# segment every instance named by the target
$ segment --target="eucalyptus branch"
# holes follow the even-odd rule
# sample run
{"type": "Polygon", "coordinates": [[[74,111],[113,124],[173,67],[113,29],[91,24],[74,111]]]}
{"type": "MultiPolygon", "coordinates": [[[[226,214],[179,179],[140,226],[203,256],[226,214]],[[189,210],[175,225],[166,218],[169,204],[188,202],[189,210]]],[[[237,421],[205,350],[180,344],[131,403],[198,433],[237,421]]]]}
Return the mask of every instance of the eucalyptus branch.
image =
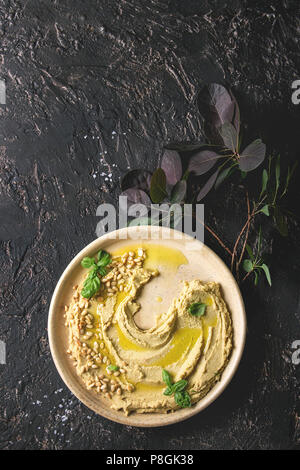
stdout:
{"type": "MultiPolygon", "coordinates": [[[[207,142],[196,144],[177,144],[164,150],[159,167],[153,173],[145,169],[131,171],[125,175],[121,183],[122,194],[127,196],[132,204],[143,204],[150,208],[152,203],[183,204],[188,201],[192,204],[201,202],[213,188],[217,190],[224,181],[236,171],[240,171],[242,178],[260,166],[264,161],[266,154],[266,145],[258,138],[245,146],[241,139],[240,126],[240,113],[238,104],[231,91],[219,84],[214,83],[204,87],[198,96],[198,100],[202,105],[203,116],[208,126],[207,142]],[[200,177],[206,174],[210,174],[205,182],[201,181],[196,191],[190,191],[189,179],[200,177]],[[179,153],[186,153],[183,163],[179,153]]],[[[242,283],[253,272],[255,285],[261,273],[265,273],[266,278],[271,286],[271,279],[269,269],[260,255],[261,243],[261,229],[259,233],[259,239],[256,257],[248,244],[248,240],[257,215],[262,214],[273,219],[275,226],[283,236],[287,235],[288,229],[286,219],[288,212],[281,204],[281,200],[287,193],[290,180],[296,168],[296,164],[289,168],[283,182],[280,167],[280,156],[275,157],[270,155],[268,163],[262,172],[261,188],[257,201],[250,198],[246,188],[246,194],[247,218],[237,236],[232,249],[228,247],[216,232],[193,212],[193,215],[215,239],[218,243],[231,257],[231,270],[235,269],[236,279],[240,280],[240,269],[242,265],[246,273],[242,279],[242,283]],[[245,259],[245,250],[248,254],[250,259],[245,259]]],[[[160,224],[160,221],[151,219],[148,212],[146,217],[138,218],[134,220],[142,224],[160,224]]],[[[170,225],[175,227],[175,215],[170,225]]]]}
{"type": "Polygon", "coordinates": [[[248,240],[251,222],[250,206],[250,202],[248,192],[246,189],[247,214],[247,222],[248,222],[245,236],[243,244],[241,253],[238,261],[236,264],[236,273],[239,280],[239,268],[243,258],[246,246],[248,240]]]}

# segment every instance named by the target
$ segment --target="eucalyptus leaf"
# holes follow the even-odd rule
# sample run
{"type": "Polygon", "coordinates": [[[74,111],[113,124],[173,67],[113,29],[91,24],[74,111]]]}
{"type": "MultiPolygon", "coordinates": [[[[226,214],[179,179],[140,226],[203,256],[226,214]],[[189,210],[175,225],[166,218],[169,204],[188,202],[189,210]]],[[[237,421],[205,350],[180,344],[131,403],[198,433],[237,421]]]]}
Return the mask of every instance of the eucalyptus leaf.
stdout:
{"type": "Polygon", "coordinates": [[[246,249],[249,256],[252,261],[254,261],[254,256],[253,252],[251,248],[247,243],[246,245],[246,249]]]}
{"type": "Polygon", "coordinates": [[[225,147],[235,153],[238,151],[238,135],[236,130],[234,126],[229,122],[225,122],[221,127],[219,130],[219,132],[222,138],[225,147]]]}
{"type": "Polygon", "coordinates": [[[228,177],[232,174],[235,169],[234,167],[230,167],[226,168],[220,172],[215,183],[215,189],[219,189],[218,188],[225,180],[228,177]]]}
{"type": "Polygon", "coordinates": [[[207,147],[208,143],[204,142],[186,143],[182,142],[184,143],[168,143],[168,149],[173,150],[175,150],[179,152],[190,152],[194,151],[207,147]]]}
{"type": "Polygon", "coordinates": [[[177,151],[166,149],[164,152],[161,163],[161,167],[165,173],[166,177],[167,184],[171,185],[175,185],[180,179],[182,175],[182,167],[181,160],[179,155],[177,151]]]}
{"type": "Polygon", "coordinates": [[[140,189],[132,188],[128,188],[130,189],[127,189],[121,193],[121,196],[127,196],[127,206],[129,207],[133,205],[134,204],[143,204],[150,208],[151,204],[151,200],[147,193],[140,189]]]}
{"type": "Polygon", "coordinates": [[[268,282],[270,286],[272,285],[270,273],[268,266],[266,264],[262,264],[261,268],[263,269],[268,282]]]}
{"type": "Polygon", "coordinates": [[[261,212],[265,214],[267,216],[269,216],[270,215],[269,210],[269,206],[267,203],[266,206],[265,204],[259,212],[261,212]]]}
{"type": "Polygon", "coordinates": [[[208,193],[211,190],[215,183],[217,176],[219,172],[219,169],[217,169],[211,176],[199,192],[197,196],[197,202],[201,201],[208,193]]]}
{"type": "Polygon", "coordinates": [[[147,192],[150,190],[150,183],[152,174],[150,171],[142,169],[134,169],[136,170],[132,170],[125,174],[121,181],[121,190],[124,191],[130,188],[133,188],[140,189],[147,192]]]}
{"type": "Polygon", "coordinates": [[[243,269],[247,272],[251,272],[253,268],[253,262],[249,259],[245,259],[243,262],[243,269]]]}
{"type": "Polygon", "coordinates": [[[170,199],[171,203],[178,203],[182,201],[185,197],[187,188],[187,184],[186,180],[180,180],[182,181],[178,181],[172,189],[170,199]]]}
{"type": "Polygon", "coordinates": [[[235,104],[233,99],[231,95],[223,85],[216,83],[212,83],[202,89],[199,95],[199,99],[200,111],[204,118],[209,121],[216,129],[220,128],[226,121],[231,123],[234,117],[235,108],[235,104]]]}
{"type": "Polygon", "coordinates": [[[262,139],[257,139],[248,145],[243,151],[240,155],[239,162],[239,166],[241,170],[246,172],[251,171],[257,168],[263,161],[265,157],[266,151],[266,145],[260,140],[262,139]]]}
{"type": "Polygon", "coordinates": [[[166,189],[166,176],[164,171],[160,168],[158,168],[153,174],[151,179],[150,190],[150,194],[151,198],[154,203],[161,203],[167,194],[166,189]]]}
{"type": "Polygon", "coordinates": [[[222,156],[213,151],[207,150],[202,150],[191,157],[188,167],[188,171],[192,172],[196,175],[198,176],[204,174],[210,170],[212,168],[219,158],[223,157],[222,156]]]}
{"type": "Polygon", "coordinates": [[[262,182],[261,195],[265,193],[267,185],[268,181],[268,173],[266,169],[264,169],[262,173],[262,182]]]}

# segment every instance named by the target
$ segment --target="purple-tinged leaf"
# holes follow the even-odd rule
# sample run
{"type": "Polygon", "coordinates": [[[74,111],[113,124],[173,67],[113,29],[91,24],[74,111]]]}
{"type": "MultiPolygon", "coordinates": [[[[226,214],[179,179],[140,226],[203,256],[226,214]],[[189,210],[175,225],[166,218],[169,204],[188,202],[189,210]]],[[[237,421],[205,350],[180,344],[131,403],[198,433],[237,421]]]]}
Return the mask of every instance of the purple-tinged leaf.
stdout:
{"type": "Polygon", "coordinates": [[[207,146],[207,142],[198,142],[190,143],[184,142],[182,143],[168,143],[168,149],[175,150],[179,152],[194,151],[195,151],[207,146]]]}
{"type": "Polygon", "coordinates": [[[122,191],[124,191],[130,188],[134,188],[143,190],[144,191],[148,191],[150,190],[151,172],[146,170],[140,169],[136,169],[130,171],[123,176],[121,183],[121,187],[122,191]]]}
{"type": "Polygon", "coordinates": [[[186,180],[180,180],[182,181],[178,181],[174,187],[172,188],[171,195],[170,199],[171,203],[177,203],[181,202],[184,198],[186,194],[187,187],[187,183],[186,180]]]}
{"type": "Polygon", "coordinates": [[[160,203],[167,196],[166,187],[166,176],[164,171],[160,168],[158,168],[153,174],[151,179],[150,190],[150,194],[151,198],[154,203],[160,203]]]}
{"type": "Polygon", "coordinates": [[[240,155],[239,162],[239,168],[243,171],[247,171],[245,172],[251,171],[257,168],[263,161],[265,157],[266,151],[266,145],[260,140],[262,139],[257,139],[248,145],[243,151],[240,155]]]}
{"type": "Polygon", "coordinates": [[[134,204],[143,204],[150,208],[151,203],[151,200],[149,196],[142,190],[134,188],[130,188],[128,189],[127,189],[121,193],[121,196],[127,196],[127,204],[128,208],[134,204]]]}
{"type": "Polygon", "coordinates": [[[217,154],[216,152],[207,150],[204,150],[199,152],[192,156],[189,162],[188,171],[193,172],[197,175],[201,175],[205,173],[211,169],[219,158],[223,157],[222,156],[217,154]]]}
{"type": "Polygon", "coordinates": [[[231,95],[224,86],[216,83],[212,83],[206,87],[201,91],[199,96],[200,112],[203,113],[204,118],[210,122],[218,130],[226,121],[231,123],[234,117],[235,105],[231,95]]]}
{"type": "Polygon", "coordinates": [[[180,179],[182,175],[182,167],[181,160],[179,155],[177,151],[167,149],[164,153],[162,159],[161,163],[161,167],[165,172],[167,184],[171,185],[175,185],[180,179]]]}
{"type": "Polygon", "coordinates": [[[218,168],[208,180],[202,188],[198,194],[197,198],[197,202],[201,201],[208,193],[212,188],[216,180],[217,176],[219,172],[219,170],[218,168]]]}
{"type": "Polygon", "coordinates": [[[234,153],[237,151],[238,145],[238,136],[237,132],[235,128],[230,122],[225,122],[221,127],[219,131],[223,141],[226,148],[230,150],[234,153]]]}

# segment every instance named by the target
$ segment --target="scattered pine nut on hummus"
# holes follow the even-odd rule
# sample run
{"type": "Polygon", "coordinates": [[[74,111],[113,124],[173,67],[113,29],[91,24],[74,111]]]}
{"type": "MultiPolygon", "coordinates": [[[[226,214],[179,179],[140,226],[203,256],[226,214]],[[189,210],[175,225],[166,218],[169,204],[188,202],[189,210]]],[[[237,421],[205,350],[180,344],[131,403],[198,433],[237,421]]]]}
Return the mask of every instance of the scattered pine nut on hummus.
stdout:
{"type": "Polygon", "coordinates": [[[101,250],[92,257],[86,257],[80,262],[83,269],[82,283],[74,286],[71,303],[65,306],[65,323],[69,331],[69,354],[79,375],[87,388],[104,398],[112,409],[121,410],[126,414],[134,411],[138,413],[165,413],[191,406],[203,398],[219,380],[229,360],[233,345],[231,316],[222,297],[220,285],[214,282],[206,282],[196,279],[182,282],[177,295],[165,306],[164,293],[159,291],[160,260],[165,259],[176,268],[187,261],[179,250],[170,249],[165,253],[156,246],[135,245],[112,254],[101,250]],[[146,308],[142,301],[144,289],[148,292],[147,308],[154,312],[154,322],[150,327],[141,328],[136,320],[146,308]]]}

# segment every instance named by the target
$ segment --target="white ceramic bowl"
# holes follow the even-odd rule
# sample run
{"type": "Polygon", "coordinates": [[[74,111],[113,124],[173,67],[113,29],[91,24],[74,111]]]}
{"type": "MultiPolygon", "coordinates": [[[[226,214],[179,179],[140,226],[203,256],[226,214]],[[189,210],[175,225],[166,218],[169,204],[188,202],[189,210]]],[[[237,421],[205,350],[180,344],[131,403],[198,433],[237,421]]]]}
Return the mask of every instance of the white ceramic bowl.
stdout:
{"type": "Polygon", "coordinates": [[[95,412],[109,419],[126,425],[146,427],[164,426],[184,420],[200,412],[214,401],[228,385],[237,369],[243,352],[246,332],[246,318],[243,300],[237,284],[232,274],[224,263],[214,252],[201,242],[179,232],[162,227],[129,227],[112,232],[97,239],[84,248],[70,263],[63,273],[55,289],[50,305],[48,323],[48,330],[50,347],[53,359],[60,375],[67,386],[78,399],[95,412]],[[190,265],[181,272],[182,279],[188,280],[198,278],[204,281],[214,281],[220,283],[223,295],[232,317],[234,347],[228,363],[222,375],[221,379],[202,400],[190,408],[186,408],[169,414],[161,414],[153,413],[141,414],[133,413],[126,417],[123,412],[111,410],[106,400],[102,398],[94,392],[86,389],[81,379],[76,373],[75,369],[67,353],[68,345],[68,334],[64,319],[64,306],[69,303],[72,296],[72,286],[79,282],[84,272],[80,265],[81,259],[85,256],[92,256],[100,249],[111,251],[136,242],[136,237],[138,233],[141,238],[138,240],[165,245],[181,250],[188,260],[190,265]],[[150,229],[156,238],[149,240],[150,229]]]}

